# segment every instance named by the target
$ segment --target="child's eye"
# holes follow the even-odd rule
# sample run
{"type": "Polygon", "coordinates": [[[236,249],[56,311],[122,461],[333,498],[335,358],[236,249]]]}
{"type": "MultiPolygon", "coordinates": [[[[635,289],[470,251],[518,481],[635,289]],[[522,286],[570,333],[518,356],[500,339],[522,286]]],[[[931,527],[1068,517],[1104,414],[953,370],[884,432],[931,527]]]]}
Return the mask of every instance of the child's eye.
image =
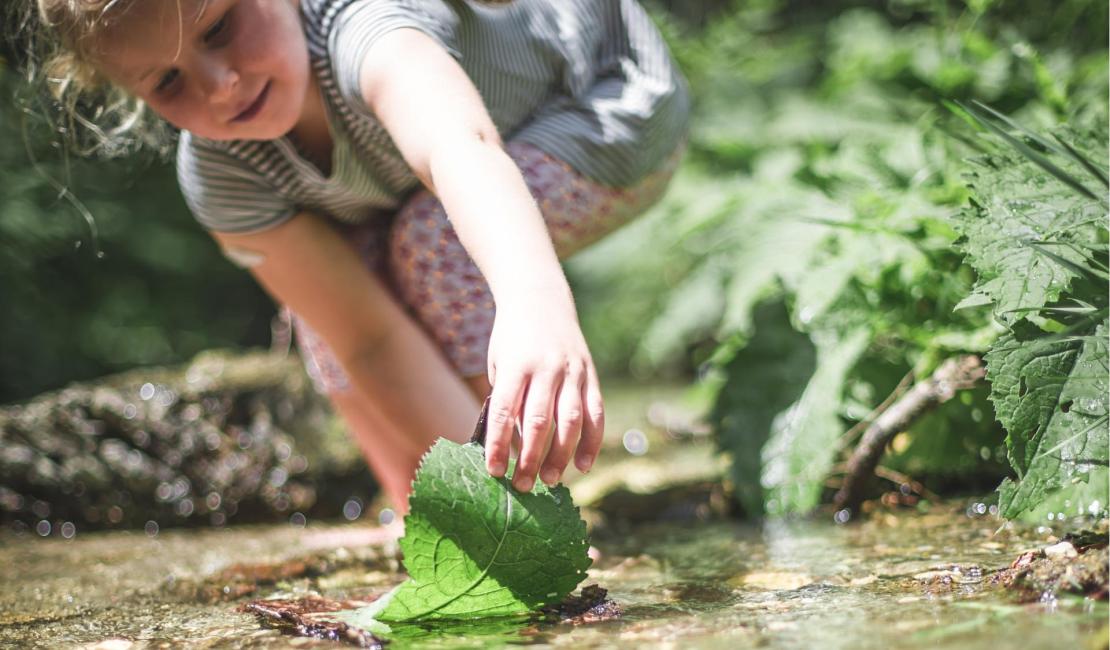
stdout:
{"type": "Polygon", "coordinates": [[[226,13],[204,33],[203,37],[204,43],[213,43],[226,33],[229,20],[229,13],[226,13]]]}
{"type": "Polygon", "coordinates": [[[165,93],[171,90],[180,75],[179,69],[171,69],[162,76],[155,87],[155,92],[160,93],[165,93]]]}

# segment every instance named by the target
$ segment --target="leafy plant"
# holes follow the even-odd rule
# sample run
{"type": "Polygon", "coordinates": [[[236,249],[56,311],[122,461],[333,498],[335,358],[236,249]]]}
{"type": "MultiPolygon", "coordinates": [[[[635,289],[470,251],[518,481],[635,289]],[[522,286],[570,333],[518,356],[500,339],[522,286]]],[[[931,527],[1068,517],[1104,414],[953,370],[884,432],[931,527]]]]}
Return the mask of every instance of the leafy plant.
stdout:
{"type": "Polygon", "coordinates": [[[1092,469],[1105,468],[1110,450],[1108,427],[1110,374],[1107,350],[1108,315],[1107,214],[1106,132],[1102,121],[1087,131],[1060,128],[1050,140],[1028,131],[990,109],[961,106],[962,112],[1007,145],[976,159],[969,179],[974,198],[953,220],[961,235],[960,246],[980,278],[965,304],[990,305],[996,318],[1010,329],[986,354],[992,399],[998,418],[1007,431],[1008,458],[1017,474],[1016,480],[1007,479],[1000,487],[999,512],[1010,518],[1031,510],[1060,488],[1088,479],[1092,469]]]}
{"type": "Polygon", "coordinates": [[[482,448],[476,444],[459,445],[441,438],[426,455],[414,481],[405,535],[400,542],[409,579],[368,607],[342,613],[344,620],[370,630],[379,622],[403,622],[440,619],[466,619],[524,614],[563,600],[585,576],[590,563],[585,525],[564,486],[548,488],[539,482],[529,494],[512,489],[509,476],[493,479],[484,468],[482,448]]]}
{"type": "MultiPolygon", "coordinates": [[[[1016,307],[1036,286],[1021,287],[1021,262],[1011,250],[998,273],[976,285],[977,267],[965,261],[951,215],[967,202],[966,159],[984,149],[959,118],[943,110],[943,100],[985,99],[1034,124],[1050,124],[1072,116],[1105,117],[1106,55],[1100,41],[1106,10],[1083,9],[1082,39],[1062,38],[1044,20],[1077,21],[1078,5],[1053,18],[1034,6],[970,2],[965,10],[949,12],[946,3],[916,3],[912,19],[895,11],[820,5],[810,13],[763,2],[741,4],[713,20],[695,42],[683,41],[676,28],[668,31],[698,100],[687,162],[661,206],[645,218],[572,261],[569,271],[579,296],[607,309],[583,309],[583,324],[604,365],[624,362],[643,374],[696,369],[713,401],[710,416],[722,449],[735,461],[730,482],[748,514],[804,512],[831,495],[826,486],[874,410],[908,383],[928,376],[949,356],[986,353],[1020,314],[992,318],[991,291],[1005,292],[1016,307]]],[[[965,391],[897,434],[883,463],[886,477],[908,472],[932,485],[973,491],[996,485],[1007,473],[1005,436],[985,387],[965,391]]],[[[1055,274],[1040,281],[1049,294],[1094,280],[1073,267],[1082,255],[1050,246],[1019,252],[1055,274]]],[[[976,238],[1011,237],[1019,224],[986,224],[976,238]]],[[[1011,187],[1010,195],[1041,190],[1011,187]]],[[[1047,174],[1062,193],[1070,189],[1047,174]]],[[[1075,303],[1054,309],[1086,309],[1075,303]]]]}
{"type": "Polygon", "coordinates": [[[0,59],[0,205],[0,314],[0,340],[5,341],[0,360],[0,404],[25,399],[45,390],[138,366],[163,365],[186,361],[205,349],[267,345],[274,308],[271,300],[246,272],[232,265],[188,213],[176,187],[172,166],[157,160],[102,161],[68,159],[45,122],[43,102],[24,101],[16,72],[0,59]]]}

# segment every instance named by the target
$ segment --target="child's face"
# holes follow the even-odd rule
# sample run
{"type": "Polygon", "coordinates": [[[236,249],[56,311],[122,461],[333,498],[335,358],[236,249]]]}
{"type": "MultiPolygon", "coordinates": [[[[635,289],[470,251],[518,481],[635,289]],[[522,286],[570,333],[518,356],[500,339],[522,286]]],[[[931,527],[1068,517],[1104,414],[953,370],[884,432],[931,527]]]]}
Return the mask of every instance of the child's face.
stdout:
{"type": "Polygon", "coordinates": [[[105,28],[96,36],[94,56],[97,66],[113,81],[143,99],[156,112],[176,127],[213,140],[246,139],[273,139],[289,132],[300,118],[310,86],[307,47],[301,26],[297,0],[136,0],[118,23],[105,28]]]}

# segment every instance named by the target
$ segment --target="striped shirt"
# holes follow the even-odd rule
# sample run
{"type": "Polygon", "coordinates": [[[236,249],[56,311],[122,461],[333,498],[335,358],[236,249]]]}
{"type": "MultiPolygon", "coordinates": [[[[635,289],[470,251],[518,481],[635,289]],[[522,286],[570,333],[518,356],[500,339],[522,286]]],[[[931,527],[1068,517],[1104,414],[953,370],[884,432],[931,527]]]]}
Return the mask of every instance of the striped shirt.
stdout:
{"type": "Polygon", "coordinates": [[[564,161],[590,179],[613,186],[630,186],[660,165],[685,136],[689,107],[686,86],[657,30],[637,0],[516,0],[495,5],[463,0],[301,0],[301,10],[313,73],[317,76],[333,138],[331,175],[327,177],[300,155],[290,139],[213,141],[182,132],[177,159],[178,180],[186,200],[197,220],[207,229],[226,232],[252,232],[275,226],[301,211],[311,211],[353,224],[397,209],[419,183],[386,131],[367,107],[359,87],[359,64],[379,37],[396,28],[416,28],[436,40],[457,60],[477,88],[492,119],[504,139],[527,142],[564,161]]]}

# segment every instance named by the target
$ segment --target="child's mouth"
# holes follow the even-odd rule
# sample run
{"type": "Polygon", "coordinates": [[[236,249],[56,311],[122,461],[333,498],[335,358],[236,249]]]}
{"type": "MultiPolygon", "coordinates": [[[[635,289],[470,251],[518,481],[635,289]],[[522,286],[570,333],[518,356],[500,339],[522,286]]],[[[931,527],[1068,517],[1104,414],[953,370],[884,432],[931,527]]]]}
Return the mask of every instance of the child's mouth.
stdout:
{"type": "Polygon", "coordinates": [[[248,121],[255,117],[262,109],[266,101],[271,86],[271,82],[267,81],[257,98],[245,109],[235,116],[232,120],[234,122],[243,122],[248,121]]]}

